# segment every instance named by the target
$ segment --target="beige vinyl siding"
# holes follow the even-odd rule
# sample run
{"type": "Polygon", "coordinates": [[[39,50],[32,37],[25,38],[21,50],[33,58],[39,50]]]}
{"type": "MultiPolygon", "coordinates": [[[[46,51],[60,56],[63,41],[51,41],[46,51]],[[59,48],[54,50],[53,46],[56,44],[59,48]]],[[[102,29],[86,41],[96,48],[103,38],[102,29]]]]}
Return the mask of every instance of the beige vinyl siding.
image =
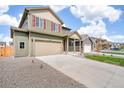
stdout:
{"type": "Polygon", "coordinates": [[[48,20],[46,20],[46,31],[52,32],[51,31],[51,22],[48,20]]]}
{"type": "Polygon", "coordinates": [[[28,34],[27,33],[15,32],[15,41],[14,39],[15,43],[15,56],[18,56],[16,57],[21,56],[28,56],[28,47],[29,49],[28,42],[29,42],[28,39],[28,34]],[[25,45],[24,49],[20,49],[20,42],[24,42],[25,44],[25,45]]]}
{"type": "Polygon", "coordinates": [[[38,9],[37,11],[30,11],[30,13],[34,15],[43,19],[51,20],[52,21],[58,24],[61,24],[58,19],[56,19],[54,15],[49,11],[45,10],[43,11],[42,9],[41,13],[38,9]]]}
{"type": "MultiPolygon", "coordinates": [[[[39,18],[39,20],[41,19],[41,20],[43,20],[42,27],[40,27],[36,25],[35,27],[33,27],[32,16],[34,16],[34,15],[30,15],[30,29],[35,30],[35,31],[47,31],[47,32],[50,32],[53,33],[53,32],[60,33],[62,32],[62,27],[60,26],[60,32],[59,32],[59,26],[60,24],[54,22],[50,20],[45,19],[46,22],[46,29],[44,29],[44,19],[40,18],[40,17],[35,16],[36,18],[39,18]],[[54,23],[56,25],[56,29],[52,31],[51,31],[51,23],[54,23]]],[[[40,22],[38,22],[40,26],[40,22]]],[[[37,20],[36,20],[37,21],[37,20]]],[[[37,23],[37,22],[36,23],[37,23]]]]}

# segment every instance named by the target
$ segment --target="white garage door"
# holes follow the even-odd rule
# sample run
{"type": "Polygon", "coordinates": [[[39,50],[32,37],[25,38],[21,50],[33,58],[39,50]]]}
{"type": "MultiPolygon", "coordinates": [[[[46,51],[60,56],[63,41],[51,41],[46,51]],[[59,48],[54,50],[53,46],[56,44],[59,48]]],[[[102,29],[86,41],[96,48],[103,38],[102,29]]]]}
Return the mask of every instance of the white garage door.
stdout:
{"type": "Polygon", "coordinates": [[[88,53],[91,52],[91,45],[84,45],[84,53],[88,53]]]}
{"type": "Polygon", "coordinates": [[[63,46],[62,42],[55,42],[51,41],[53,42],[47,41],[36,41],[35,44],[35,56],[39,56],[48,55],[59,54],[63,52],[63,46]]]}

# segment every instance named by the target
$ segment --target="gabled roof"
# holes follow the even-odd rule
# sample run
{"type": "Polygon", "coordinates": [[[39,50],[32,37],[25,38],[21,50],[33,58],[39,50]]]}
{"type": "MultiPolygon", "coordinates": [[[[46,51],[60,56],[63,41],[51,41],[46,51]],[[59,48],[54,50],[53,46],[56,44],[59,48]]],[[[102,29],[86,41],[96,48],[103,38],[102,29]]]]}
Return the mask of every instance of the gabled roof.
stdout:
{"type": "Polygon", "coordinates": [[[77,34],[81,40],[81,37],[77,31],[73,31],[72,33],[72,31],[68,33],[69,38],[70,37],[74,34],[77,34]]]}
{"type": "Polygon", "coordinates": [[[82,34],[81,37],[82,41],[84,41],[87,37],[88,39],[88,35],[86,34],[82,34]]]}
{"type": "Polygon", "coordinates": [[[93,44],[95,42],[90,38],[92,37],[90,37],[86,34],[82,34],[81,37],[82,41],[87,40],[85,39],[89,39],[93,44]]]}
{"type": "Polygon", "coordinates": [[[93,37],[90,37],[90,39],[94,42],[92,43],[96,43],[97,38],[93,37]]]}
{"type": "Polygon", "coordinates": [[[47,7],[48,8],[25,8],[22,18],[20,22],[19,27],[21,27],[24,21],[27,16],[27,15],[29,12],[30,11],[42,10],[46,10],[51,12],[55,17],[61,24],[65,24],[63,22],[56,14],[51,8],[47,7]]]}

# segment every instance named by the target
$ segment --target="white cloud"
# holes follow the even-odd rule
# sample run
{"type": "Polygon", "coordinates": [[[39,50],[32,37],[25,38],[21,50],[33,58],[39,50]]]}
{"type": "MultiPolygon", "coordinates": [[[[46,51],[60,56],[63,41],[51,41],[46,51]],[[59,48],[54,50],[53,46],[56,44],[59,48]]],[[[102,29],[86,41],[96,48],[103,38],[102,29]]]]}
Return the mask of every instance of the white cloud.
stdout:
{"type": "Polygon", "coordinates": [[[49,6],[53,11],[58,12],[70,6],[64,5],[52,5],[50,6],[49,6]]]}
{"type": "Polygon", "coordinates": [[[23,14],[21,13],[20,12],[19,17],[18,26],[22,18],[23,14]]]}
{"type": "Polygon", "coordinates": [[[95,22],[99,20],[105,19],[105,18],[109,20],[110,22],[114,22],[117,21],[122,13],[122,11],[120,10],[115,9],[111,6],[90,6],[92,5],[88,6],[83,5],[81,6],[71,6],[70,9],[71,13],[76,17],[80,18],[82,21],[82,22],[87,23],[95,22]]]}
{"type": "Polygon", "coordinates": [[[8,5],[0,5],[0,15],[7,12],[9,9],[8,5]]]}
{"type": "Polygon", "coordinates": [[[0,4],[0,25],[5,25],[16,26],[17,27],[19,23],[19,22],[16,17],[10,15],[5,12],[8,12],[9,8],[9,6],[1,6],[0,4]]]}
{"type": "Polygon", "coordinates": [[[18,22],[16,18],[16,17],[11,16],[7,14],[4,14],[0,16],[0,25],[7,25],[14,26],[18,26],[18,22]]]}
{"type": "Polygon", "coordinates": [[[111,35],[113,36],[109,36],[110,40],[114,42],[123,42],[124,44],[124,35],[111,35]]]}
{"type": "MultiPolygon", "coordinates": [[[[15,26],[17,27],[18,25],[22,14],[19,14],[19,18],[20,17],[18,22],[17,18],[8,14],[7,13],[9,9],[9,6],[5,5],[5,6],[0,5],[0,25],[4,25],[15,26]]],[[[6,42],[7,44],[11,41],[13,40],[9,37],[11,36],[5,36],[4,34],[0,34],[0,41],[6,42]]]]}
{"type": "Polygon", "coordinates": [[[9,44],[10,40],[12,43],[12,39],[8,36],[6,36],[2,34],[0,34],[0,41],[5,42],[8,44],[9,44]]]}
{"type": "Polygon", "coordinates": [[[108,19],[110,23],[111,22],[117,22],[115,21],[119,20],[120,16],[121,16],[122,12],[121,10],[115,9],[111,6],[71,6],[70,9],[71,13],[77,18],[81,18],[79,19],[84,23],[88,23],[88,25],[80,27],[78,30],[79,33],[82,34],[88,34],[90,36],[96,37],[100,37],[106,39],[110,41],[111,40],[118,41],[120,38],[120,41],[123,40],[122,36],[113,36],[111,37],[110,35],[110,37],[106,35],[108,32],[106,28],[106,25],[104,21],[102,20],[104,19],[108,19]]]}
{"type": "Polygon", "coordinates": [[[93,23],[84,27],[80,27],[78,31],[79,34],[88,34],[90,36],[96,37],[100,37],[104,35],[105,35],[106,31],[107,32],[105,23],[101,20],[99,20],[98,23],[93,23]]]}

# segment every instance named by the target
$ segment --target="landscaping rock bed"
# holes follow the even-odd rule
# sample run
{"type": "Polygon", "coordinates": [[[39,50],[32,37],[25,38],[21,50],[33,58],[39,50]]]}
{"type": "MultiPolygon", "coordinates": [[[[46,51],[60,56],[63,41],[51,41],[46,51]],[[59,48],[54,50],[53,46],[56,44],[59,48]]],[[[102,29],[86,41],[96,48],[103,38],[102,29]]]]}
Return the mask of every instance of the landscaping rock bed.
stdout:
{"type": "Polygon", "coordinates": [[[3,88],[35,88],[78,88],[87,87],[82,84],[81,84],[67,76],[53,68],[43,62],[40,61],[34,58],[28,58],[24,57],[26,58],[0,58],[0,87],[3,88]]]}

